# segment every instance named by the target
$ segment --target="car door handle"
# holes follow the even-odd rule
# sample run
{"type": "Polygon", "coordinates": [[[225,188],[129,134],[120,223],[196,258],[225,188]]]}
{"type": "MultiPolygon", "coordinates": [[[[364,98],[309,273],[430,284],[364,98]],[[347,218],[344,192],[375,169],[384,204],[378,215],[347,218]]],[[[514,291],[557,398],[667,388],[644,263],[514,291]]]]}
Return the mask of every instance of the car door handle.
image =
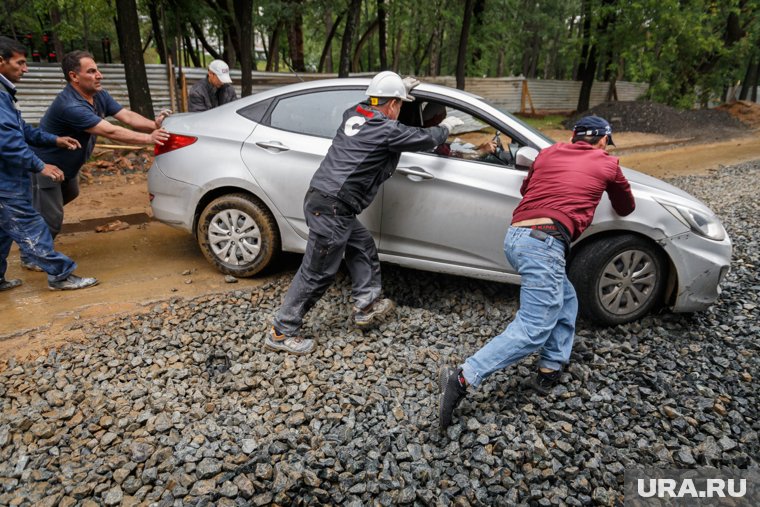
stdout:
{"type": "Polygon", "coordinates": [[[406,176],[413,181],[417,181],[431,179],[435,177],[429,173],[418,167],[402,167],[397,169],[398,172],[406,176]]]}
{"type": "Polygon", "coordinates": [[[287,151],[290,149],[278,141],[270,141],[268,142],[257,142],[256,145],[262,148],[270,150],[275,150],[278,152],[283,151],[287,151]]]}

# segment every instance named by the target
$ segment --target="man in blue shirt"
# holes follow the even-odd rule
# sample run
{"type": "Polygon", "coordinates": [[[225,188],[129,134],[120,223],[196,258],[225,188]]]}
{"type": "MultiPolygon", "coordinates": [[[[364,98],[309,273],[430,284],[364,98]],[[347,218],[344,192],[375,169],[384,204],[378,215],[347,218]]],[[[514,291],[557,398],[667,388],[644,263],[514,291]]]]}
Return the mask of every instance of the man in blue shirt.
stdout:
{"type": "MultiPolygon", "coordinates": [[[[59,166],[65,175],[63,181],[54,181],[38,176],[33,177],[34,206],[42,214],[54,237],[59,233],[63,222],[63,207],[79,195],[78,177],[80,168],[89,158],[94,148],[97,136],[101,135],[119,143],[138,144],[163,144],[169,137],[169,133],[160,126],[168,111],[163,111],[155,121],[122,107],[100,84],[103,78],[91,54],[84,51],[73,51],[63,56],[62,68],[67,84],[47,110],[40,123],[40,128],[55,135],[74,137],[84,149],[73,152],[54,147],[35,147],[34,152],[45,162],[59,166]],[[112,124],[104,119],[110,116],[136,130],[131,130],[112,124]]],[[[22,264],[25,268],[35,270],[35,266],[22,256],[22,264]]]]}
{"type": "Polygon", "coordinates": [[[54,165],[46,164],[34,154],[28,145],[55,146],[63,150],[81,151],[81,143],[70,137],[58,137],[25,124],[16,105],[16,84],[28,70],[26,62],[25,47],[13,39],[0,36],[0,291],[8,290],[21,285],[21,280],[16,279],[6,280],[7,258],[12,242],[16,242],[24,255],[48,273],[49,288],[53,290],[78,289],[95,285],[98,281],[93,278],[81,278],[73,274],[76,264],[68,257],[54,250],[52,237],[42,217],[33,207],[31,201],[31,184],[28,173],[39,174],[41,178],[59,181],[64,179],[64,173],[54,165]]]}

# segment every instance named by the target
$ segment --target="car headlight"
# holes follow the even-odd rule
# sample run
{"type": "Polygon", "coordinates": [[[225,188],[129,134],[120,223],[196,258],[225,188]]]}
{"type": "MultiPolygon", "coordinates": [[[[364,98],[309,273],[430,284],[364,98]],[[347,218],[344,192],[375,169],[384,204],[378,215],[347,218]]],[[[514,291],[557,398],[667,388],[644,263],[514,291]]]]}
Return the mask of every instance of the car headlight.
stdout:
{"type": "Polygon", "coordinates": [[[667,210],[677,219],[694,232],[704,237],[717,241],[722,241],[725,237],[725,230],[717,217],[713,214],[682,205],[658,201],[667,210]]]}

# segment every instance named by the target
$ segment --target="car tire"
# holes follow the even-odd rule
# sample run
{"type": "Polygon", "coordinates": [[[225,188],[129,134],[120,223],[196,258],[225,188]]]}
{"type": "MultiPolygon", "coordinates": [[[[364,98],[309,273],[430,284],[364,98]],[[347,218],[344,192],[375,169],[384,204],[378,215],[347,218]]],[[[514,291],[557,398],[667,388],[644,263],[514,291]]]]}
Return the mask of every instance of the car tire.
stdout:
{"type": "Polygon", "coordinates": [[[645,239],[632,235],[621,235],[600,239],[583,245],[573,256],[568,272],[568,276],[575,287],[579,302],[581,315],[594,322],[606,325],[619,325],[636,320],[661,305],[667,278],[667,266],[662,254],[656,246],[645,239]]]}
{"type": "Polygon", "coordinates": [[[259,273],[271,265],[280,252],[280,238],[276,222],[270,211],[256,198],[247,194],[237,193],[218,197],[208,204],[200,215],[197,226],[197,240],[200,248],[207,260],[223,273],[238,277],[250,277],[259,273]]]}

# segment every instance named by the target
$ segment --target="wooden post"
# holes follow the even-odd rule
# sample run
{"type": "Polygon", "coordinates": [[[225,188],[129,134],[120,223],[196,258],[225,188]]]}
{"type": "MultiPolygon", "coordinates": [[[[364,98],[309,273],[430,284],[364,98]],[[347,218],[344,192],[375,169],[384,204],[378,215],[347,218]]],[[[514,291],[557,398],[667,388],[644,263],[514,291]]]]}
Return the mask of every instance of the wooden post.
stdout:
{"type": "Polygon", "coordinates": [[[173,63],[172,58],[169,53],[167,56],[167,75],[169,87],[170,101],[172,111],[177,111],[177,101],[174,74],[173,63]]]}
{"type": "Polygon", "coordinates": [[[182,73],[180,78],[181,86],[181,107],[182,112],[188,112],[188,94],[186,78],[186,74],[182,73]]]}
{"type": "Polygon", "coordinates": [[[526,98],[530,106],[531,114],[535,114],[535,110],[529,90],[527,79],[523,79],[522,83],[521,102],[521,107],[520,111],[522,115],[526,113],[526,98]]]}

